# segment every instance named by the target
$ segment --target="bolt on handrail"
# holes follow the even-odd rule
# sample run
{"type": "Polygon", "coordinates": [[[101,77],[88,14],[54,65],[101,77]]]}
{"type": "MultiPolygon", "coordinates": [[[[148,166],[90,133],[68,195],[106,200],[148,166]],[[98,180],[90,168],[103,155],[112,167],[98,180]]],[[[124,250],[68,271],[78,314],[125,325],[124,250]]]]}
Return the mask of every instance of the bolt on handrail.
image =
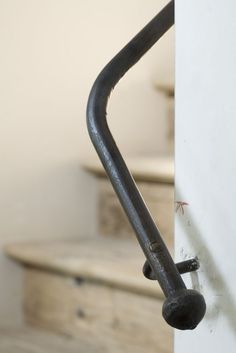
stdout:
{"type": "Polygon", "coordinates": [[[97,78],[91,90],[88,101],[87,110],[87,124],[90,137],[123,208],[133,228],[142,249],[147,259],[147,265],[150,266],[149,273],[152,272],[152,276],[157,279],[166,297],[163,307],[162,313],[164,318],[171,326],[181,329],[191,329],[195,328],[204,316],[206,307],[204,299],[201,294],[194,290],[187,289],[173,260],[161,236],[159,231],[152,218],[126,165],[109,129],[106,118],[106,108],[111,91],[124,74],[154,45],[174,23],[174,1],[171,1],[168,5],[147,24],[104,68],[97,78]]]}

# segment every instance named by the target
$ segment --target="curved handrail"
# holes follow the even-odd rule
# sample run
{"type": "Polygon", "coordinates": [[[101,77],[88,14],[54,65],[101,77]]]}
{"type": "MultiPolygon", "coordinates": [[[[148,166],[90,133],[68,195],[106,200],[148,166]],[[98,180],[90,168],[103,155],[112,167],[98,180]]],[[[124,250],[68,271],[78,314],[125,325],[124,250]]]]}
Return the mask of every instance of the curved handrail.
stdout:
{"type": "Polygon", "coordinates": [[[87,124],[89,133],[92,141],[123,208],[134,230],[154,276],[158,281],[166,297],[162,312],[165,319],[171,326],[181,329],[194,329],[204,316],[206,307],[204,299],[202,295],[196,291],[187,289],[155,224],[122,157],[109,129],[106,118],[106,108],[109,96],[113,88],[120,79],[157,41],[174,23],[174,1],[172,1],[155,17],[110,61],[98,76],[91,90],[87,107],[87,124]]]}

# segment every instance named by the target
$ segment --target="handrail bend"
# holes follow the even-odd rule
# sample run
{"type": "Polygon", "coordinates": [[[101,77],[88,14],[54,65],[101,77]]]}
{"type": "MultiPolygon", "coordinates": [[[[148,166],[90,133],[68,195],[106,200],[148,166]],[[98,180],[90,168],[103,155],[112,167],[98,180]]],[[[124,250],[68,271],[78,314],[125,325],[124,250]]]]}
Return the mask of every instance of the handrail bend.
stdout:
{"type": "Polygon", "coordinates": [[[191,329],[195,328],[204,316],[206,307],[204,299],[201,294],[194,290],[187,289],[173,260],[149,212],[125,163],[109,129],[106,118],[106,108],[111,91],[120,79],[162,36],[174,23],[174,1],[172,1],[155,17],[110,61],[100,73],[95,82],[90,93],[87,108],[87,123],[88,129],[91,139],[123,208],[133,228],[142,249],[147,259],[147,263],[150,267],[152,274],[158,281],[166,297],[162,310],[163,316],[168,323],[172,326],[179,329],[191,329]]]}

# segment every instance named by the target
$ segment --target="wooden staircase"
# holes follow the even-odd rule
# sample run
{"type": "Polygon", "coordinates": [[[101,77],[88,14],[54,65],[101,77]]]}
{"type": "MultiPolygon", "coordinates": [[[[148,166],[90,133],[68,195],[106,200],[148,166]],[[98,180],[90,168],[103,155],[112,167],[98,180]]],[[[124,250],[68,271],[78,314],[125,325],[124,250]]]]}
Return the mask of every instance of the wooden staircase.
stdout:
{"type": "Polygon", "coordinates": [[[94,340],[87,336],[82,334],[78,339],[73,339],[70,337],[63,335],[59,335],[54,333],[50,333],[42,329],[23,326],[24,327],[8,327],[0,328],[0,352],[3,353],[86,353],[84,352],[93,353],[106,353],[110,352],[108,347],[99,342],[99,340],[94,340]]]}
{"type": "MultiPolygon", "coordinates": [[[[0,353],[31,352],[75,352],[97,352],[150,353],[172,353],[172,331],[164,321],[161,314],[163,299],[162,293],[156,281],[148,281],[142,274],[142,266],[145,260],[136,240],[133,236],[109,183],[98,164],[84,166],[98,177],[98,223],[99,235],[89,239],[83,238],[73,239],[54,242],[48,241],[29,243],[11,244],[6,247],[6,253],[24,267],[24,317],[28,328],[15,329],[8,334],[10,342],[8,347],[6,337],[2,342],[1,337],[5,333],[0,330],[0,353]]],[[[158,170],[150,167],[150,172],[146,174],[147,164],[141,162],[137,164],[133,163],[131,170],[144,194],[144,198],[151,207],[154,219],[160,215],[160,228],[167,233],[167,243],[172,247],[173,207],[173,171],[169,162],[163,158],[163,163],[152,160],[153,165],[163,166],[158,170]]]]}
{"type": "MultiPolygon", "coordinates": [[[[172,158],[166,157],[161,157],[157,158],[135,158],[127,159],[127,164],[150,211],[154,220],[157,224],[167,243],[172,244],[173,240],[174,216],[173,218],[174,208],[174,171],[172,158]]],[[[129,237],[133,237],[134,233],[130,226],[110,183],[107,179],[104,170],[99,161],[84,164],[84,168],[98,177],[98,206],[97,210],[98,222],[98,233],[103,236],[129,237]]]]}

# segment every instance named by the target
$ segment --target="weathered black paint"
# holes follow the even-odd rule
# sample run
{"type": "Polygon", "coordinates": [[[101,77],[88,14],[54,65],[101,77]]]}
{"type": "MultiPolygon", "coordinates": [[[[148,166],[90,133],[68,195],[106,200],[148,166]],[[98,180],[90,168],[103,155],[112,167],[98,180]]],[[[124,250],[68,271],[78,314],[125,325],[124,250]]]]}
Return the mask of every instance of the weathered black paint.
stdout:
{"type": "Polygon", "coordinates": [[[106,110],[108,99],[112,90],[120,79],[162,36],[174,23],[174,1],[171,1],[166,7],[135,36],[107,65],[98,76],[93,86],[89,97],[87,109],[87,124],[89,133],[92,141],[122,206],[126,213],[155,277],[158,281],[167,299],[166,300],[163,307],[163,315],[167,322],[172,326],[181,329],[192,329],[200,322],[204,315],[206,307],[204,299],[200,293],[187,289],[155,224],[120,153],[107,124],[106,115],[106,110]]]}
{"type": "MultiPolygon", "coordinates": [[[[176,263],[176,265],[177,269],[180,274],[184,274],[186,273],[193,272],[199,269],[200,265],[200,264],[197,258],[193,258],[182,262],[176,263]]],[[[145,261],[143,268],[143,273],[145,277],[151,280],[157,280],[157,279],[154,272],[153,272],[151,267],[148,262],[149,261],[145,261]]]]}

